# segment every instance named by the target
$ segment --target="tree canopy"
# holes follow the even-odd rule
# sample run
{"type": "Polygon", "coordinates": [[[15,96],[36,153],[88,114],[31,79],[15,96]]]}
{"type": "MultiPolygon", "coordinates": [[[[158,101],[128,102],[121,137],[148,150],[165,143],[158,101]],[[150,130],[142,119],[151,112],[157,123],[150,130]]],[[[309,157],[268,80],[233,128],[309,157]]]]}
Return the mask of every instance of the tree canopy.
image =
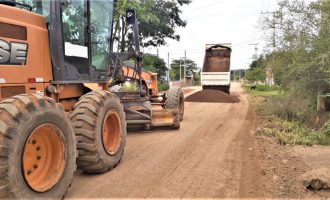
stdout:
{"type": "Polygon", "coordinates": [[[129,28],[125,20],[125,16],[127,8],[134,8],[137,12],[137,16],[140,23],[140,44],[145,47],[152,46],[160,46],[166,44],[166,39],[168,38],[176,40],[180,40],[180,36],[175,32],[176,28],[181,27],[185,27],[187,23],[181,17],[181,6],[189,4],[192,1],[188,0],[175,0],[171,1],[163,0],[122,0],[116,2],[115,9],[114,27],[112,44],[117,44],[121,52],[132,48],[133,35],[129,30],[129,28]]]}
{"type": "Polygon", "coordinates": [[[186,65],[186,75],[189,76],[193,75],[196,79],[197,78],[199,77],[200,70],[197,66],[197,65],[194,61],[190,59],[186,59],[185,63],[183,59],[174,59],[171,64],[170,77],[171,80],[180,80],[180,65],[181,67],[181,79],[183,79],[184,75],[184,62],[186,65]]]}
{"type": "Polygon", "coordinates": [[[265,31],[270,37],[267,38],[269,44],[275,44],[275,48],[269,49],[267,54],[262,62],[266,66],[272,68],[274,75],[275,83],[279,84],[282,88],[298,97],[310,100],[311,104],[315,103],[318,98],[323,94],[330,91],[330,25],[330,1],[319,0],[307,3],[302,0],[281,0],[278,4],[280,9],[273,14],[274,20],[266,17],[261,24],[265,31]],[[275,38],[272,38],[273,32],[275,27],[275,38]]]}
{"type": "Polygon", "coordinates": [[[264,68],[260,67],[256,67],[254,68],[250,68],[252,69],[248,70],[245,76],[245,77],[248,81],[255,82],[259,82],[257,81],[264,82],[266,78],[266,73],[264,68]]]}
{"type": "MultiPolygon", "coordinates": [[[[275,24],[275,49],[266,56],[265,64],[273,69],[275,81],[283,87],[302,96],[315,99],[318,94],[323,93],[330,88],[330,25],[330,1],[319,0],[314,2],[306,3],[302,0],[297,0],[293,1],[287,0],[283,0],[279,2],[279,9],[274,15],[274,21],[267,18],[261,23],[266,32],[269,28],[272,32],[275,24]]],[[[273,38],[268,38],[269,44],[273,43],[273,38]]]]}
{"type": "Polygon", "coordinates": [[[143,59],[143,61],[142,66],[144,70],[150,71],[156,73],[158,73],[158,80],[166,80],[167,70],[166,64],[165,61],[156,55],[148,54],[144,54],[143,59]]]}

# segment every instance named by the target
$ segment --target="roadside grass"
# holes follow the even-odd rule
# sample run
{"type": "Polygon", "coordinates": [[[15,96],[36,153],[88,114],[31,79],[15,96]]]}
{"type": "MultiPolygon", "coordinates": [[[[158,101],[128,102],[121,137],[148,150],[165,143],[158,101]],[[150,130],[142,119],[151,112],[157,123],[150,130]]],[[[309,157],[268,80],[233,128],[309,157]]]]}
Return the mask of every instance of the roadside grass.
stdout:
{"type": "MultiPolygon", "coordinates": [[[[307,103],[303,100],[295,98],[294,96],[286,95],[279,90],[263,91],[251,90],[249,86],[244,86],[245,90],[249,93],[252,106],[255,110],[260,120],[258,125],[259,127],[256,132],[257,135],[272,137],[276,138],[281,145],[307,145],[305,146],[319,145],[330,146],[330,120],[325,123],[321,128],[315,129],[308,127],[306,122],[308,122],[311,113],[307,103]]],[[[327,119],[329,119],[328,115],[327,119]]]]}
{"type": "Polygon", "coordinates": [[[251,85],[244,85],[245,90],[253,96],[258,97],[258,96],[262,97],[277,96],[281,95],[282,94],[280,90],[281,89],[276,88],[272,88],[263,90],[258,89],[260,88],[252,89],[251,90],[251,85]]]}
{"type": "Polygon", "coordinates": [[[282,120],[276,117],[267,117],[267,120],[262,120],[264,121],[260,128],[259,127],[257,131],[257,135],[272,137],[278,139],[279,143],[283,145],[288,145],[286,144],[295,145],[303,145],[308,146],[317,145],[321,145],[330,146],[330,136],[328,131],[322,130],[315,130],[308,128],[296,121],[289,122],[291,121],[282,120]]]}
{"type": "Polygon", "coordinates": [[[281,95],[281,92],[279,90],[271,91],[262,91],[252,90],[250,91],[251,95],[256,96],[268,97],[271,96],[277,96],[281,95]]]}

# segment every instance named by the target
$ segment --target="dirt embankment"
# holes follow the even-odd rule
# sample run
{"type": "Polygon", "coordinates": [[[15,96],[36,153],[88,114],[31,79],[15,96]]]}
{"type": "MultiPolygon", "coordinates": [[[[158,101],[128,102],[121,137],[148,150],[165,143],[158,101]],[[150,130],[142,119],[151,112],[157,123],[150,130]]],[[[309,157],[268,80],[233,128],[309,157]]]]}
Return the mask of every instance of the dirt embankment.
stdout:
{"type": "Polygon", "coordinates": [[[202,90],[191,95],[186,98],[185,99],[186,102],[198,102],[217,103],[235,103],[239,102],[239,100],[238,95],[231,95],[221,91],[215,90],[202,90]]]}
{"type": "MultiPolygon", "coordinates": [[[[244,157],[247,157],[249,161],[245,165],[245,169],[242,174],[241,179],[241,186],[240,197],[251,198],[265,198],[296,199],[309,198],[316,199],[329,198],[330,196],[330,147],[321,146],[306,146],[284,145],[277,139],[273,137],[262,136],[257,133],[253,138],[249,151],[244,151],[244,157]]],[[[257,116],[256,125],[256,129],[263,127],[265,123],[269,123],[269,120],[257,116]]]]}

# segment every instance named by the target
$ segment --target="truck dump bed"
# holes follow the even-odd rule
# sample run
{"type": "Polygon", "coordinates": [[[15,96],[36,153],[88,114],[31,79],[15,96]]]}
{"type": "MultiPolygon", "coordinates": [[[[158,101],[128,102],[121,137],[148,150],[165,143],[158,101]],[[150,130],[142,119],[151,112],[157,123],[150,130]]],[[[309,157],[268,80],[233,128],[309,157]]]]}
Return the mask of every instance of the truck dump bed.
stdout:
{"type": "Polygon", "coordinates": [[[225,92],[229,93],[230,87],[230,67],[231,47],[219,44],[215,44],[213,45],[206,45],[205,57],[202,71],[201,76],[201,82],[204,89],[212,89],[221,90],[225,92]]]}
{"type": "Polygon", "coordinates": [[[213,45],[215,46],[208,47],[206,50],[203,68],[203,72],[230,72],[230,63],[231,49],[228,47],[223,46],[219,45],[213,45]]]}

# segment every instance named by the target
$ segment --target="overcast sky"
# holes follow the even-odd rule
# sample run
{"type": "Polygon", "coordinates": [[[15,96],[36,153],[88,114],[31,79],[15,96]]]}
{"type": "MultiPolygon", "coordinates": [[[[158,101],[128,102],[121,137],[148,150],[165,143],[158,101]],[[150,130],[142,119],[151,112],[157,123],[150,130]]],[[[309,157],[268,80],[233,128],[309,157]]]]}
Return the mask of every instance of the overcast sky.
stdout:
{"type": "MultiPolygon", "coordinates": [[[[261,11],[274,11],[278,0],[193,0],[193,2],[187,6],[184,6],[182,10],[182,18],[188,21],[187,27],[183,28],[177,29],[177,33],[181,36],[180,42],[169,40],[167,46],[159,48],[159,54],[167,63],[167,53],[170,52],[170,61],[184,56],[184,50],[187,49],[187,57],[194,60],[200,68],[202,66],[205,48],[205,44],[212,43],[232,43],[232,47],[233,51],[231,69],[247,69],[254,51],[254,46],[250,46],[251,43],[259,43],[259,53],[261,53],[265,44],[263,34],[258,27],[258,22],[261,16],[261,11]]],[[[157,50],[155,49],[149,49],[148,52],[156,54],[157,50]]]]}

